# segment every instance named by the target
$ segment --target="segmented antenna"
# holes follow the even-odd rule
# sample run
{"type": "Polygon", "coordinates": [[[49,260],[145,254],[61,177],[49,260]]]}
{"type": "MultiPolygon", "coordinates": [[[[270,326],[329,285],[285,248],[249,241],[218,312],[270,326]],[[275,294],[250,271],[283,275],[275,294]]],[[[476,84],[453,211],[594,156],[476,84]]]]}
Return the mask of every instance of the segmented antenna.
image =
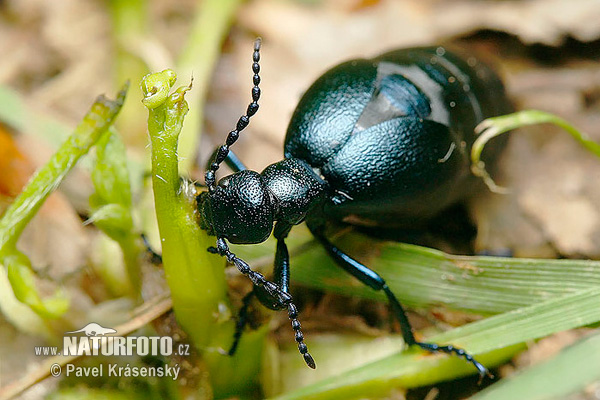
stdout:
{"type": "MultiPolygon", "coordinates": [[[[304,342],[304,336],[301,329],[301,325],[298,319],[298,312],[291,295],[283,290],[276,284],[266,279],[262,274],[251,269],[249,265],[244,261],[231,252],[224,238],[217,238],[217,247],[209,247],[208,251],[214,254],[218,254],[226,258],[228,262],[236,266],[239,271],[250,279],[255,286],[264,288],[268,294],[274,298],[280,306],[287,308],[288,312],[288,317],[295,334],[295,340],[297,343],[299,352],[303,357],[305,362],[310,368],[315,369],[316,367],[315,361],[308,351],[308,347],[304,342]]],[[[235,342],[239,339],[236,336],[233,343],[237,346],[235,342]]],[[[231,349],[235,352],[235,347],[231,349]]]]}
{"type": "Polygon", "coordinates": [[[261,38],[257,38],[254,43],[253,60],[252,69],[254,73],[253,78],[253,82],[254,86],[251,91],[252,97],[252,101],[247,108],[246,114],[241,116],[238,121],[235,129],[229,132],[224,145],[220,146],[210,167],[205,176],[205,182],[210,192],[215,189],[215,174],[218,169],[229,153],[229,149],[237,140],[241,131],[248,126],[250,119],[258,110],[259,106],[258,102],[261,92],[259,87],[260,79],[259,73],[260,69],[259,61],[260,57],[261,38]]]}

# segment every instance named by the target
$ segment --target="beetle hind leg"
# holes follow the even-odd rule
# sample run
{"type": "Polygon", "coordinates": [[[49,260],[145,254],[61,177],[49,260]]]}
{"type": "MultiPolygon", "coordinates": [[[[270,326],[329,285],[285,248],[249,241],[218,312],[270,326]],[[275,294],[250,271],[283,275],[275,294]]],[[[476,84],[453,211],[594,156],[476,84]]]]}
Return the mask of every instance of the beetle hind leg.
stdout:
{"type": "Polygon", "coordinates": [[[334,245],[326,238],[321,229],[309,226],[309,228],[313,234],[339,266],[356,278],[361,282],[375,290],[380,290],[384,292],[394,315],[400,324],[404,341],[409,346],[418,346],[424,350],[434,353],[438,352],[452,354],[462,358],[473,365],[477,370],[482,380],[485,376],[492,376],[486,367],[481,364],[463,349],[450,345],[441,345],[417,341],[414,335],[413,330],[402,305],[390,289],[383,278],[375,272],[345,253],[334,245]]]}
{"type": "Polygon", "coordinates": [[[441,345],[433,343],[424,342],[420,342],[415,339],[413,331],[405,312],[401,304],[393,293],[385,283],[382,278],[380,278],[383,283],[381,290],[383,290],[396,317],[400,323],[403,336],[405,343],[409,346],[417,346],[424,350],[434,353],[436,352],[440,352],[448,354],[453,354],[472,364],[477,370],[480,377],[480,382],[485,376],[494,377],[485,366],[479,362],[471,355],[461,348],[451,345],[441,345]]]}
{"type": "Polygon", "coordinates": [[[432,352],[443,352],[449,354],[453,354],[464,359],[468,362],[475,366],[478,371],[480,378],[480,384],[482,379],[486,376],[493,378],[493,376],[487,368],[476,360],[462,348],[458,348],[452,345],[441,346],[437,344],[432,343],[420,342],[415,342],[414,344],[427,351],[432,352]]]}

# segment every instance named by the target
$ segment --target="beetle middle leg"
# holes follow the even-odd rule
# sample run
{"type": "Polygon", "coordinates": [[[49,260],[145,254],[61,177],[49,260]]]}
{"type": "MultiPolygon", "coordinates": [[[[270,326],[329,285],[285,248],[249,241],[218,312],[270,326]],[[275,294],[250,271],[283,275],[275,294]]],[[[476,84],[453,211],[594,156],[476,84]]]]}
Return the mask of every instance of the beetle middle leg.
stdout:
{"type": "Polygon", "coordinates": [[[480,363],[463,349],[450,345],[443,346],[433,343],[421,342],[417,341],[414,335],[412,327],[408,319],[404,309],[399,301],[390,289],[383,278],[374,271],[353,258],[337,247],[327,239],[323,232],[323,229],[308,225],[309,229],[315,237],[324,247],[328,253],[335,261],[341,267],[364,284],[375,290],[380,290],[384,292],[394,315],[399,322],[404,341],[409,346],[415,345],[429,352],[441,352],[449,354],[454,354],[464,359],[475,366],[478,371],[481,378],[487,375],[491,376],[487,368],[480,363]]]}

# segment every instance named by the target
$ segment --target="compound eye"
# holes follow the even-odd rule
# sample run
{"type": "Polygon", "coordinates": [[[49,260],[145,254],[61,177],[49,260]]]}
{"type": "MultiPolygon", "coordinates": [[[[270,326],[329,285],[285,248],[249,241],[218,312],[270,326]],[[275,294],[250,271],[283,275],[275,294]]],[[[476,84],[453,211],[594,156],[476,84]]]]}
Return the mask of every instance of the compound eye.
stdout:
{"type": "Polygon", "coordinates": [[[254,171],[244,170],[224,178],[219,182],[215,191],[211,196],[211,205],[214,230],[217,236],[224,237],[232,243],[243,244],[252,244],[264,242],[271,233],[274,220],[274,214],[270,195],[259,174],[254,171]]]}

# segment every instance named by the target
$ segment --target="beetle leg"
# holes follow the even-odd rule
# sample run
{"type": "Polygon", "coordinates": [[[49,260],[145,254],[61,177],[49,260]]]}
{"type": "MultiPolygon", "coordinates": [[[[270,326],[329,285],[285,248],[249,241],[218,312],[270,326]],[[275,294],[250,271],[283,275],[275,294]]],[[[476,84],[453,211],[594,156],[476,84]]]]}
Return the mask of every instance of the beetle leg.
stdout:
{"type": "MultiPolygon", "coordinates": [[[[266,307],[272,309],[278,309],[287,308],[282,304],[277,304],[277,301],[264,290],[259,288],[255,288],[245,296],[242,301],[242,306],[239,310],[233,344],[227,354],[233,355],[235,352],[247,321],[247,309],[252,298],[256,295],[259,301],[266,307]]],[[[286,245],[283,238],[278,237],[273,276],[275,282],[280,286],[281,290],[287,293],[289,290],[289,256],[286,245]]]]}
{"type": "Polygon", "coordinates": [[[273,235],[277,239],[277,243],[274,266],[274,277],[276,281],[285,292],[289,292],[290,266],[289,255],[285,239],[291,230],[292,226],[288,224],[280,222],[275,223],[273,235]]]}
{"type": "Polygon", "coordinates": [[[309,228],[313,234],[339,266],[363,283],[375,290],[380,290],[384,292],[387,298],[393,312],[400,324],[404,341],[409,346],[415,345],[429,352],[441,352],[449,354],[454,354],[464,359],[475,366],[481,378],[491,375],[487,368],[480,363],[463,349],[450,345],[444,346],[432,343],[421,342],[417,341],[414,335],[413,330],[402,305],[390,289],[383,278],[375,272],[348,255],[331,243],[320,230],[309,226],[309,228]]]}
{"type": "MultiPolygon", "coordinates": [[[[234,152],[230,150],[224,160],[224,162],[233,172],[237,172],[248,169],[247,168],[238,156],[234,152]]],[[[216,157],[219,151],[219,147],[217,147],[208,160],[206,167],[207,171],[210,168],[213,161],[216,157]]]]}
{"type": "MultiPolygon", "coordinates": [[[[275,232],[275,237],[277,241],[273,272],[273,280],[284,293],[289,293],[290,267],[288,250],[283,237],[279,237],[275,232]]],[[[281,302],[270,294],[263,288],[255,287],[254,290],[258,300],[266,307],[272,310],[281,310],[286,308],[286,305],[281,302]]],[[[277,232],[277,228],[278,222],[274,231],[277,232]]]]}
{"type": "Polygon", "coordinates": [[[159,265],[163,263],[162,256],[162,255],[156,252],[152,247],[148,239],[144,233],[140,234],[144,245],[147,252],[150,256],[150,262],[155,265],[159,265]]]}
{"type": "MultiPolygon", "coordinates": [[[[277,244],[274,269],[274,276],[277,282],[285,293],[289,292],[290,267],[289,254],[285,240],[292,226],[288,224],[277,222],[274,229],[274,235],[277,240],[277,244]]],[[[310,368],[315,369],[316,367],[315,361],[308,351],[308,349],[304,341],[304,336],[301,329],[301,325],[297,317],[297,310],[294,305],[293,307],[288,307],[288,315],[291,321],[291,325],[295,333],[295,340],[297,343],[299,352],[301,353],[306,363],[310,368]]]]}
{"type": "MultiPolygon", "coordinates": [[[[277,222],[273,232],[274,236],[277,240],[273,277],[274,281],[281,289],[284,293],[289,293],[290,267],[289,254],[285,240],[293,225],[285,223],[277,222]]],[[[315,361],[308,351],[308,349],[304,341],[304,336],[301,329],[301,325],[297,318],[298,313],[295,306],[291,307],[281,303],[275,298],[269,295],[263,288],[257,287],[254,291],[259,301],[268,308],[278,310],[288,308],[288,315],[291,321],[291,326],[295,333],[295,340],[297,343],[299,352],[301,353],[307,365],[312,368],[316,368],[315,361]]]]}
{"type": "Polygon", "coordinates": [[[249,305],[255,293],[253,290],[246,294],[242,300],[242,306],[239,311],[235,330],[233,342],[227,354],[231,356],[235,354],[245,326],[247,323],[247,313],[249,305]]]}

